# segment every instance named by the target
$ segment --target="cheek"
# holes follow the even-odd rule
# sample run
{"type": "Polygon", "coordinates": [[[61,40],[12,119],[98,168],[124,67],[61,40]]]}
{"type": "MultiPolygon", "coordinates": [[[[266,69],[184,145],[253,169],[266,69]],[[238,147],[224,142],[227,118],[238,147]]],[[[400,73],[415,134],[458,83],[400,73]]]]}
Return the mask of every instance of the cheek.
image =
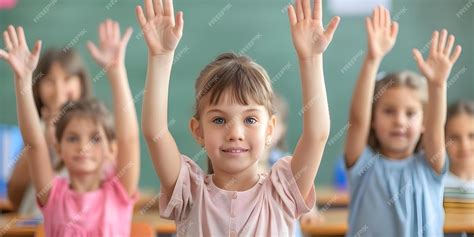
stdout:
{"type": "Polygon", "coordinates": [[[69,100],[76,101],[80,99],[82,92],[82,87],[80,81],[80,79],[76,77],[69,79],[66,85],[66,92],[69,100]]]}
{"type": "Polygon", "coordinates": [[[46,83],[40,83],[38,93],[39,91],[39,95],[40,99],[43,103],[44,104],[48,106],[50,103],[50,101],[54,93],[53,87],[46,83]]]}

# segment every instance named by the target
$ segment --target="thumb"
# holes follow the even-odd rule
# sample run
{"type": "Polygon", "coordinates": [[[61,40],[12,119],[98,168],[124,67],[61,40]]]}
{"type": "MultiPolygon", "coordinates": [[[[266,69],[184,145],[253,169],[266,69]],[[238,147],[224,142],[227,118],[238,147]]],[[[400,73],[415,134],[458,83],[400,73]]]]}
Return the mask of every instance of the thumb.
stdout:
{"type": "Polygon", "coordinates": [[[183,31],[184,21],[184,15],[182,11],[179,11],[176,16],[175,22],[176,22],[174,29],[175,34],[179,36],[181,36],[183,31]]]}
{"type": "Polygon", "coordinates": [[[91,54],[92,58],[98,62],[100,61],[101,55],[100,57],[100,52],[96,45],[90,41],[87,42],[87,47],[90,54],[91,54]]]}
{"type": "Polygon", "coordinates": [[[337,28],[340,21],[340,17],[338,16],[336,16],[332,18],[325,32],[325,34],[328,39],[332,39],[333,35],[337,28]]]}
{"type": "Polygon", "coordinates": [[[122,43],[125,47],[128,43],[130,38],[133,31],[133,28],[132,27],[128,27],[122,38],[122,43]]]}
{"type": "Polygon", "coordinates": [[[418,49],[413,49],[412,52],[413,52],[414,60],[415,60],[420,71],[424,74],[425,74],[426,70],[426,62],[425,62],[421,53],[418,49]]]}

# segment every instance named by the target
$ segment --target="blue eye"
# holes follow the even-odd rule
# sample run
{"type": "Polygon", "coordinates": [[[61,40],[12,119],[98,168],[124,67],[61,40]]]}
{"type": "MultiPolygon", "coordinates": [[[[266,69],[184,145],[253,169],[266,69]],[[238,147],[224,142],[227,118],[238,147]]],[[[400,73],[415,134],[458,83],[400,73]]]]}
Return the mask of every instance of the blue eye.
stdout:
{"type": "Polygon", "coordinates": [[[220,125],[225,123],[225,120],[222,118],[215,118],[212,122],[215,124],[219,124],[220,125]]]}
{"type": "Polygon", "coordinates": [[[257,121],[255,118],[251,117],[247,118],[244,120],[244,123],[249,124],[255,124],[257,121]]]}

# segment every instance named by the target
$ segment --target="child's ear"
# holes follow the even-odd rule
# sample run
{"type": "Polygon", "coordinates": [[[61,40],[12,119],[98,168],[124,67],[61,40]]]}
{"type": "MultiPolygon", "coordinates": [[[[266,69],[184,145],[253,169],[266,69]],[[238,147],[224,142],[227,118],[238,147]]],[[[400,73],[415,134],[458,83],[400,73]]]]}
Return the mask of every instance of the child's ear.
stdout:
{"type": "Polygon", "coordinates": [[[195,138],[196,142],[202,146],[204,146],[204,136],[202,131],[202,127],[199,120],[198,120],[194,117],[192,117],[189,123],[189,127],[194,138],[195,138]]]}
{"type": "Polygon", "coordinates": [[[109,142],[109,148],[111,155],[111,159],[115,162],[117,155],[118,147],[117,149],[117,144],[116,140],[113,140],[109,142]]]}
{"type": "Polygon", "coordinates": [[[272,115],[269,120],[269,122],[267,128],[267,138],[271,140],[271,139],[273,136],[274,131],[277,123],[278,122],[276,116],[274,115],[272,115]]]}

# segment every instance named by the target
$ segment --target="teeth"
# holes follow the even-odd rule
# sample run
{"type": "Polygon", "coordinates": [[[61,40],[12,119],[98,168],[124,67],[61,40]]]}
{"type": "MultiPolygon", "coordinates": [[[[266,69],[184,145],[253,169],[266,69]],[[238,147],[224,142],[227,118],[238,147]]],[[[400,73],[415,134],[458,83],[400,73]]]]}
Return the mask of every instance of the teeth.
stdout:
{"type": "Polygon", "coordinates": [[[231,149],[229,150],[225,150],[225,152],[236,153],[244,152],[244,150],[238,149],[231,149]]]}

